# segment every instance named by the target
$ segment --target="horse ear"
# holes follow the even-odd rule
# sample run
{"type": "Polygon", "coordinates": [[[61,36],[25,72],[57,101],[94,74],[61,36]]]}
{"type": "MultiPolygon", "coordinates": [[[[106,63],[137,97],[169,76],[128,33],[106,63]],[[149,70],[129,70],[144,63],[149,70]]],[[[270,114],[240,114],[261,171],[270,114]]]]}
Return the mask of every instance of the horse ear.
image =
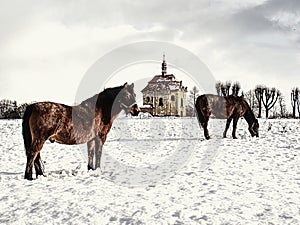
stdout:
{"type": "Polygon", "coordinates": [[[122,86],[127,87],[128,85],[128,83],[127,82],[122,86]]]}
{"type": "Polygon", "coordinates": [[[134,87],[134,84],[133,82],[130,86],[133,90],[134,87]]]}

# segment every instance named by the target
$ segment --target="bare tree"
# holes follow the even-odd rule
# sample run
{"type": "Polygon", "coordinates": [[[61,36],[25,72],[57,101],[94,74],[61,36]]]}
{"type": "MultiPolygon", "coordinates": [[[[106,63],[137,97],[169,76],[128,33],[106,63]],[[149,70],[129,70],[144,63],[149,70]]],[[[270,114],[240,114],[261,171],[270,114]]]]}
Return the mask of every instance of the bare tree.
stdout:
{"type": "Polygon", "coordinates": [[[269,116],[269,112],[274,106],[277,100],[279,95],[279,91],[277,89],[273,88],[269,88],[265,87],[263,90],[263,95],[262,100],[265,110],[266,114],[266,118],[270,117],[269,116]]]}
{"type": "Polygon", "coordinates": [[[248,103],[251,109],[257,114],[258,112],[258,102],[255,95],[255,91],[254,90],[250,90],[244,94],[243,95],[246,100],[248,103]]]}
{"type": "Polygon", "coordinates": [[[239,82],[235,82],[232,86],[231,88],[232,92],[232,95],[237,96],[238,96],[238,94],[241,88],[241,86],[239,82]]]}
{"type": "Polygon", "coordinates": [[[282,117],[286,117],[287,115],[287,111],[285,102],[284,97],[280,91],[279,93],[278,100],[280,112],[280,116],[282,117]]]}
{"type": "Polygon", "coordinates": [[[216,91],[218,96],[221,96],[222,94],[221,89],[222,83],[219,81],[217,81],[215,85],[216,91]]]}
{"type": "Polygon", "coordinates": [[[222,83],[221,86],[221,91],[223,96],[228,96],[230,92],[231,82],[230,81],[226,81],[226,83],[222,83]]]}
{"type": "Polygon", "coordinates": [[[217,95],[222,96],[226,96],[230,95],[230,88],[231,90],[231,94],[235,96],[238,96],[238,94],[241,88],[240,83],[238,82],[233,83],[233,84],[229,81],[223,82],[219,81],[217,82],[216,82],[215,86],[217,93],[217,95]]]}
{"type": "Polygon", "coordinates": [[[222,96],[228,96],[230,93],[231,82],[229,81],[228,81],[224,83],[219,81],[217,82],[216,82],[215,86],[217,93],[217,95],[222,96]]]}
{"type": "Polygon", "coordinates": [[[257,100],[258,106],[258,118],[261,118],[262,108],[262,102],[263,94],[264,86],[260,85],[256,86],[256,87],[254,91],[255,95],[255,96],[257,100]]]}
{"type": "Polygon", "coordinates": [[[296,107],[298,110],[298,115],[300,115],[299,100],[299,94],[300,96],[299,88],[297,87],[295,88],[293,88],[291,92],[291,103],[293,111],[293,118],[296,118],[296,107]]]}
{"type": "Polygon", "coordinates": [[[198,96],[199,91],[195,85],[190,92],[190,94],[193,100],[193,116],[195,116],[195,106],[196,100],[198,96]]]}

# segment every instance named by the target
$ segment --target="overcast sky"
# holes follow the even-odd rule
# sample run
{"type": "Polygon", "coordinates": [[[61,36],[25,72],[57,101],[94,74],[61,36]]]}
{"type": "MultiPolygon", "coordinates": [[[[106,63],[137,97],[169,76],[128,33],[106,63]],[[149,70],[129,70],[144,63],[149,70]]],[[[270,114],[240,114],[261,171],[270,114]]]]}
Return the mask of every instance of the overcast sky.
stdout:
{"type": "MultiPolygon", "coordinates": [[[[0,99],[7,98],[16,100],[20,103],[25,102],[47,100],[62,102],[69,104],[73,103],[78,86],[82,78],[91,65],[102,56],[117,47],[134,42],[148,40],[170,42],[190,51],[199,57],[209,68],[216,80],[225,80],[239,81],[245,91],[252,89],[258,84],[265,84],[271,87],[276,87],[284,93],[288,105],[290,104],[289,93],[292,87],[300,86],[300,56],[299,52],[300,32],[300,0],[272,0],[268,1],[256,0],[203,0],[176,1],[172,0],[156,1],[127,0],[123,1],[103,1],[95,0],[83,1],[59,0],[31,1],[19,1],[11,0],[1,4],[0,13],[0,99]]],[[[126,75],[124,80],[120,79],[120,85],[126,81],[126,75]]],[[[146,75],[151,76],[152,70],[146,75]]]]}

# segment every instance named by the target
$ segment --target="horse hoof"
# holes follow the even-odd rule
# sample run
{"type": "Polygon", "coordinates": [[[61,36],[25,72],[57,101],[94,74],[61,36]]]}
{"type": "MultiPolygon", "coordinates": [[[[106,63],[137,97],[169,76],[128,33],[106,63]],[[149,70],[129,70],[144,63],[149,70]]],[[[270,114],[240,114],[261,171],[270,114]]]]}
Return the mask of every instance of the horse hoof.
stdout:
{"type": "Polygon", "coordinates": [[[32,175],[33,174],[27,173],[25,171],[24,179],[31,180],[33,180],[32,175]]]}
{"type": "Polygon", "coordinates": [[[24,179],[31,181],[34,179],[31,177],[26,177],[25,175],[24,179]]]}
{"type": "Polygon", "coordinates": [[[88,164],[88,170],[95,170],[95,169],[88,164]]]}

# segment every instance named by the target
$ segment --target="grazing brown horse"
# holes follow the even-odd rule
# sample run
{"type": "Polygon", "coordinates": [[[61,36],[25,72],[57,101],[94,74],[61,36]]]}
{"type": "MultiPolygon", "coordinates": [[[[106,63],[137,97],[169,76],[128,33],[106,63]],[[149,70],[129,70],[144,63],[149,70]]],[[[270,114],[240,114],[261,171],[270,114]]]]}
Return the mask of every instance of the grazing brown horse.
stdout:
{"type": "Polygon", "coordinates": [[[27,161],[24,179],[32,180],[32,174],[33,166],[35,167],[36,177],[43,174],[43,165],[42,167],[40,152],[46,140],[63,144],[71,145],[87,143],[88,151],[88,169],[95,169],[100,167],[100,163],[102,147],[111,128],[113,121],[122,110],[135,116],[139,114],[139,109],[136,103],[136,97],[133,84],[129,85],[127,83],[118,87],[105,89],[104,91],[84,101],[80,104],[76,106],[69,106],[57,103],[47,102],[41,102],[32,104],[27,107],[24,114],[22,126],[23,132],[24,143],[26,151],[27,161]],[[93,161],[95,155],[95,167],[93,161]]]}
{"type": "Polygon", "coordinates": [[[209,133],[207,127],[210,116],[214,116],[215,118],[222,119],[227,119],[226,126],[223,135],[224,138],[226,138],[226,134],[232,120],[233,120],[233,128],[232,135],[235,140],[236,138],[236,130],[238,119],[243,116],[247,122],[249,126],[249,131],[252,137],[254,136],[258,137],[259,135],[258,131],[259,125],[258,121],[255,117],[250,107],[246,101],[243,97],[233,96],[232,95],[224,97],[209,94],[207,95],[203,95],[199,96],[196,100],[195,106],[199,123],[204,129],[204,135],[206,139],[210,139],[209,133]]]}

